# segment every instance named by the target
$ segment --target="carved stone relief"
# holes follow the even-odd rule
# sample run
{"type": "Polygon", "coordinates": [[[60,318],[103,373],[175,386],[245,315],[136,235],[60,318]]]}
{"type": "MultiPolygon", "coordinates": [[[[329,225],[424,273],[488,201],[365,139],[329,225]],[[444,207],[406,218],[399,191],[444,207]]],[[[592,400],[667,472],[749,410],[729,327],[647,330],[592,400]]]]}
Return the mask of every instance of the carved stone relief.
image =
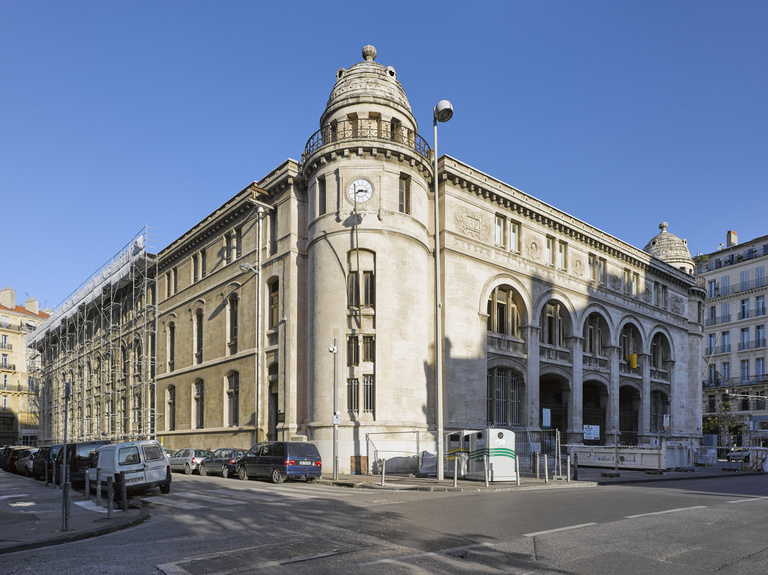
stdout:
{"type": "Polygon", "coordinates": [[[480,214],[463,209],[455,214],[455,221],[464,234],[479,240],[489,240],[491,226],[481,218],[480,214]]]}

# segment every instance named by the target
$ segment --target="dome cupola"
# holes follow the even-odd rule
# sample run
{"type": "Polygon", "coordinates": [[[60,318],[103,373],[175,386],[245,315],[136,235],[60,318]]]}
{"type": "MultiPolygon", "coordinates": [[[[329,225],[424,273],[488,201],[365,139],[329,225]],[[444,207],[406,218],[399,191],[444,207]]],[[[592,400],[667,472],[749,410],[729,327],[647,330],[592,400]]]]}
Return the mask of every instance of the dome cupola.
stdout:
{"type": "Polygon", "coordinates": [[[689,274],[693,274],[694,264],[687,245],[687,240],[681,238],[671,233],[667,232],[668,222],[662,222],[659,226],[661,232],[650,240],[642,250],[657,258],[689,274]]]}

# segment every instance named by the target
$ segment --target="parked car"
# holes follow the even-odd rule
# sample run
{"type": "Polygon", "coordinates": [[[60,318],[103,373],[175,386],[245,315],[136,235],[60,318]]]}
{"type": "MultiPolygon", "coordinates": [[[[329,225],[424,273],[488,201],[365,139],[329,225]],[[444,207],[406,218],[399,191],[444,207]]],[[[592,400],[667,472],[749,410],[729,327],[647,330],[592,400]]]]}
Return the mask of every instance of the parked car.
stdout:
{"type": "Polygon", "coordinates": [[[161,493],[165,494],[169,493],[172,479],[169,461],[159,442],[155,440],[137,440],[135,441],[104,445],[94,454],[92,465],[87,471],[89,477],[89,481],[95,485],[99,471],[101,482],[106,485],[110,475],[119,482],[119,472],[125,472],[125,482],[127,491],[139,491],[159,487],[161,493]]]}
{"type": "Polygon", "coordinates": [[[246,450],[237,448],[221,448],[216,450],[200,463],[199,474],[203,476],[210,474],[220,475],[224,478],[226,478],[237,473],[236,468],[237,461],[245,454],[246,450]]]}
{"type": "Polygon", "coordinates": [[[23,446],[19,447],[14,447],[10,452],[7,458],[5,465],[5,471],[16,472],[16,463],[19,458],[22,454],[27,455],[32,448],[29,446],[23,446]]]}
{"type": "MultiPolygon", "coordinates": [[[[86,471],[92,464],[94,454],[100,447],[112,443],[107,440],[98,440],[67,444],[66,451],[68,474],[68,478],[73,487],[82,487],[85,482],[85,475],[86,471]]],[[[57,483],[61,483],[61,477],[59,477],[59,471],[63,463],[64,451],[63,445],[56,456],[57,474],[57,483]]]]}
{"type": "Polygon", "coordinates": [[[31,449],[23,450],[19,454],[15,464],[15,471],[20,474],[30,477],[32,476],[32,467],[35,455],[38,451],[37,447],[31,449]]]}
{"type": "Polygon", "coordinates": [[[750,452],[749,448],[736,448],[728,453],[727,458],[729,462],[737,461],[747,463],[749,463],[750,459],[750,452]]]}
{"type": "Polygon", "coordinates": [[[0,468],[9,471],[8,466],[8,460],[10,456],[14,449],[25,448],[29,448],[32,446],[14,445],[9,445],[4,447],[0,453],[0,468]]]}
{"type": "Polygon", "coordinates": [[[169,459],[170,463],[171,471],[182,471],[188,475],[199,469],[199,465],[201,461],[210,455],[210,451],[201,449],[187,448],[178,451],[169,459]]]}
{"type": "Polygon", "coordinates": [[[47,466],[49,479],[52,480],[53,476],[53,464],[63,444],[54,444],[41,447],[36,455],[33,465],[33,476],[37,479],[44,479],[47,466]]]}
{"type": "Polygon", "coordinates": [[[315,480],[321,476],[322,468],[322,461],[319,452],[314,444],[303,442],[264,442],[254,446],[240,459],[237,465],[238,474],[241,479],[245,480],[251,477],[268,477],[275,483],[282,483],[286,478],[297,479],[315,480]]]}

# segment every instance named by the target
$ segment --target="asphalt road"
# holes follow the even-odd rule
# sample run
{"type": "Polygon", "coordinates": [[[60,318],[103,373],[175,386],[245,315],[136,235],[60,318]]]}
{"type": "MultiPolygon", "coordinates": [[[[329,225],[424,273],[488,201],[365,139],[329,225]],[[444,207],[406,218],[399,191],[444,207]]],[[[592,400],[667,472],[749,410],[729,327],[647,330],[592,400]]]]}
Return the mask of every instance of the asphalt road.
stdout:
{"type": "Polygon", "coordinates": [[[579,574],[759,574],[768,572],[768,476],[756,476],[636,485],[498,493],[444,493],[356,490],[294,482],[276,486],[265,482],[175,475],[172,492],[165,497],[156,492],[140,496],[153,510],[151,519],[138,527],[87,541],[8,555],[0,559],[0,574],[134,574],[215,575],[235,573],[305,574],[538,573],[579,574]]]}

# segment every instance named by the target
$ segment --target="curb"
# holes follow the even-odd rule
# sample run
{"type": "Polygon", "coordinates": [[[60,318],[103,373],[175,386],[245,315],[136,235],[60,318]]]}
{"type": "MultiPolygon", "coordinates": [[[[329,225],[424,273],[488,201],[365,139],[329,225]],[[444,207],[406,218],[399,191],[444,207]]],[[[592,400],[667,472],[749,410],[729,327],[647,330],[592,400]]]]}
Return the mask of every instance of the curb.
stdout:
{"type": "Polygon", "coordinates": [[[125,521],[121,521],[99,527],[75,530],[32,542],[27,542],[0,546],[0,555],[29,550],[44,547],[69,543],[108,534],[138,525],[147,520],[150,516],[150,509],[146,507],[142,507],[139,514],[135,517],[125,521]]]}
{"type": "Polygon", "coordinates": [[[595,483],[600,486],[615,485],[624,485],[640,483],[670,482],[673,481],[688,481],[692,479],[729,479],[738,476],[748,476],[765,475],[765,472],[757,471],[744,472],[737,470],[732,470],[722,469],[731,473],[716,474],[714,473],[697,476],[693,474],[686,477],[668,477],[655,475],[654,477],[648,478],[606,481],[598,480],[595,483]]]}

